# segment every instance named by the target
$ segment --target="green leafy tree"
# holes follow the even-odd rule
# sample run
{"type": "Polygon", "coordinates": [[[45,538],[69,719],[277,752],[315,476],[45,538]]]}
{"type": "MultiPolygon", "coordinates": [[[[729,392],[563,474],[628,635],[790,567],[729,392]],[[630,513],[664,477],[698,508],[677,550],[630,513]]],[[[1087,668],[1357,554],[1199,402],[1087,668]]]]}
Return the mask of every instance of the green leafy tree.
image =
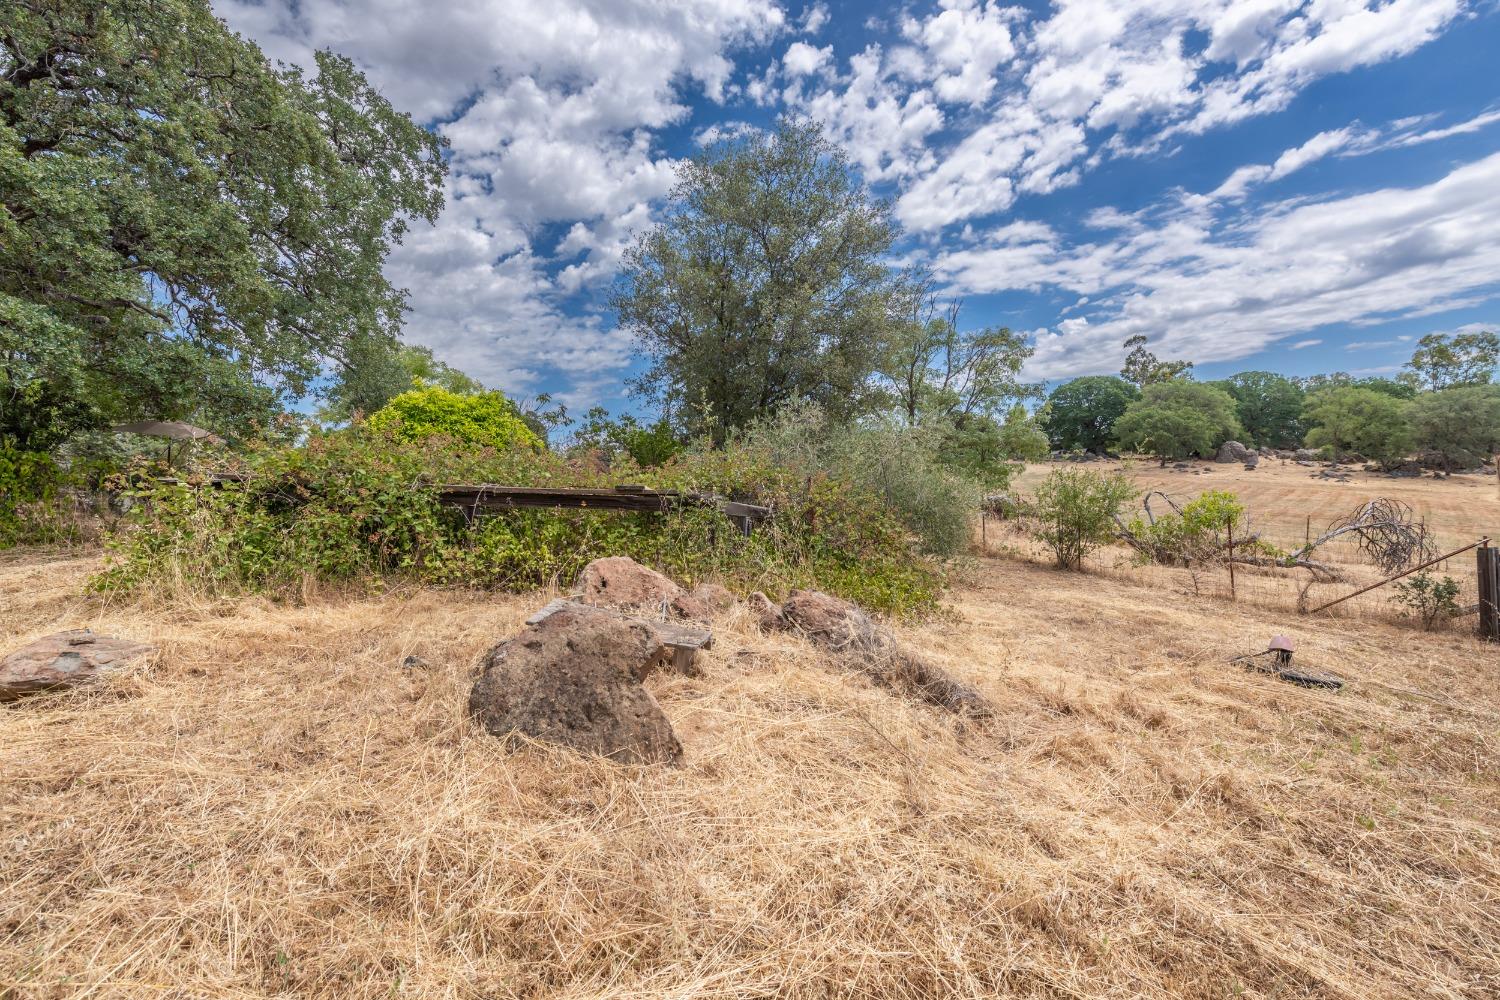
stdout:
{"type": "Polygon", "coordinates": [[[899,412],[910,426],[926,419],[960,420],[981,415],[995,417],[1008,412],[1016,402],[1041,396],[1041,386],[1022,382],[1019,372],[1035,350],[1024,337],[1002,326],[970,331],[959,331],[959,303],[953,303],[940,316],[924,294],[923,314],[893,325],[890,351],[881,372],[893,385],[899,412]]]}
{"type": "Polygon", "coordinates": [[[1057,567],[1078,570],[1087,554],[1115,537],[1117,517],[1123,504],[1135,496],[1137,491],[1124,477],[1117,475],[1101,475],[1085,469],[1054,469],[1038,486],[1026,509],[1034,525],[1031,533],[1052,550],[1057,567]]]}
{"type": "Polygon", "coordinates": [[[1500,360],[1500,337],[1492,332],[1484,331],[1450,335],[1433,333],[1421,338],[1401,377],[1403,381],[1427,390],[1436,390],[1489,383],[1500,360]]]}
{"type": "Polygon", "coordinates": [[[1235,414],[1235,400],[1226,392],[1209,384],[1177,379],[1147,384],[1140,399],[1131,403],[1115,425],[1115,432],[1122,448],[1157,456],[1162,464],[1193,455],[1209,455],[1224,441],[1241,437],[1241,429],[1235,414]]]}
{"type": "Polygon", "coordinates": [[[1407,412],[1409,403],[1369,388],[1345,386],[1320,390],[1309,395],[1304,411],[1304,418],[1309,427],[1305,442],[1309,448],[1327,448],[1337,454],[1356,453],[1379,462],[1388,463],[1406,456],[1412,448],[1412,437],[1407,412]]]}
{"type": "Polygon", "coordinates": [[[1084,376],[1059,385],[1049,397],[1044,418],[1044,426],[1052,444],[1059,449],[1102,453],[1114,442],[1114,425],[1131,402],[1139,398],[1140,392],[1133,384],[1116,376],[1084,376]]]}
{"type": "Polygon", "coordinates": [[[1308,395],[1324,389],[1348,387],[1368,389],[1401,400],[1412,400],[1417,394],[1417,387],[1409,382],[1378,376],[1356,378],[1344,372],[1296,377],[1291,379],[1308,395]]]}
{"type": "Polygon", "coordinates": [[[372,337],[362,339],[351,345],[340,361],[337,378],[324,392],[324,405],[320,413],[324,420],[337,423],[351,420],[356,413],[373,414],[395,397],[417,385],[436,386],[458,395],[474,395],[484,391],[484,386],[461,371],[435,358],[431,349],[423,346],[403,344],[390,338],[372,337]]]}
{"type": "Polygon", "coordinates": [[[366,336],[398,329],[405,296],[382,275],[382,260],[413,218],[433,219],[441,206],[442,143],[382,99],[347,59],[320,51],[314,78],[294,68],[274,69],[254,44],[228,30],[204,0],[0,0],[0,438],[22,448],[42,448],[80,429],[136,417],[174,417],[231,410],[223,403],[259,383],[258,405],[275,404],[274,388],[300,394],[320,368],[366,336]]]}
{"type": "Polygon", "coordinates": [[[368,424],[372,429],[389,431],[402,441],[415,441],[441,434],[468,444],[503,449],[517,447],[540,449],[544,444],[526,423],[514,403],[501,393],[493,391],[470,395],[461,395],[437,386],[425,386],[412,389],[395,397],[386,406],[369,417],[368,424]]]}
{"type": "Polygon", "coordinates": [[[712,147],[683,167],[663,220],[627,250],[612,302],[622,326],[633,332],[649,366],[636,382],[637,391],[666,405],[694,435],[706,431],[721,445],[727,434],[799,397],[814,401],[835,418],[846,419],[867,406],[869,380],[887,351],[888,331],[901,304],[902,281],[886,261],[898,231],[888,204],[872,197],[857,180],[844,153],[826,140],[816,124],[784,122],[774,132],[712,147]]]}
{"type": "Polygon", "coordinates": [[[1409,415],[1416,449],[1441,455],[1445,466],[1449,470],[1479,465],[1500,446],[1500,385],[1479,385],[1458,387],[1420,394],[1410,406],[1409,415]]]}
{"type": "Polygon", "coordinates": [[[643,424],[630,414],[612,418],[604,407],[596,406],[585,412],[581,424],[573,436],[572,447],[601,454],[611,463],[624,454],[642,467],[661,466],[683,450],[684,443],[664,416],[649,424],[643,424]]]}
{"type": "Polygon", "coordinates": [[[1001,453],[1007,459],[1037,462],[1047,458],[1050,451],[1050,442],[1039,421],[1018,402],[1011,408],[1004,422],[999,428],[999,445],[1001,453]]]}
{"type": "Polygon", "coordinates": [[[1237,417],[1249,442],[1258,447],[1294,447],[1301,442],[1305,433],[1300,420],[1306,393],[1294,380],[1278,374],[1262,371],[1236,373],[1223,381],[1210,384],[1224,389],[1235,400],[1237,417]]]}
{"type": "Polygon", "coordinates": [[[1123,345],[1128,351],[1121,373],[1123,378],[1141,388],[1151,384],[1190,376],[1193,365],[1187,361],[1163,361],[1147,349],[1148,337],[1139,334],[1127,338],[1123,345]]]}
{"type": "Polygon", "coordinates": [[[892,388],[898,414],[908,427],[923,426],[937,433],[940,459],[946,464],[992,487],[1007,483],[1011,470],[1006,461],[1035,451],[1034,427],[1020,401],[1041,396],[1041,386],[1020,381],[1020,371],[1034,350],[1024,337],[1002,326],[966,332],[958,329],[959,303],[939,313],[923,281],[913,281],[910,286],[917,313],[893,325],[891,349],[879,373],[892,388]]]}

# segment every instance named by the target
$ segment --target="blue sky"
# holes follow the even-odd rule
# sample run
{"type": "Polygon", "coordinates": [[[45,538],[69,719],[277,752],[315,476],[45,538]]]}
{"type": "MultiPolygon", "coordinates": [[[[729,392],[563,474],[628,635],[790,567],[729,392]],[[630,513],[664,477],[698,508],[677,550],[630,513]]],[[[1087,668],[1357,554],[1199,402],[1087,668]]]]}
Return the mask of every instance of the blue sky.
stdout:
{"type": "Polygon", "coordinates": [[[1087,0],[1009,7],[972,0],[900,4],[739,0],[456,0],[438,5],[386,0],[232,0],[215,9],[274,58],[307,64],[315,47],[351,55],[394,102],[451,139],[448,206],[436,227],[420,227],[389,259],[388,274],[412,293],[407,337],[489,384],[521,397],[551,391],[577,409],[595,402],[631,409],[622,384],[633,369],[630,340],[603,305],[622,250],[659,212],[677,163],[714,135],[767,125],[782,113],[813,117],[847,150],[872,188],[892,200],[906,231],[895,259],[927,265],[963,304],[964,325],[1006,325],[1036,338],[1030,377],[1052,380],[1118,369],[1124,337],[1144,332],[1159,355],[1192,359],[1204,378],[1242,370],[1392,372],[1410,355],[1413,340],[1429,332],[1500,326],[1500,6],[1495,0],[1392,0],[1382,3],[1269,0],[1087,0]]]}

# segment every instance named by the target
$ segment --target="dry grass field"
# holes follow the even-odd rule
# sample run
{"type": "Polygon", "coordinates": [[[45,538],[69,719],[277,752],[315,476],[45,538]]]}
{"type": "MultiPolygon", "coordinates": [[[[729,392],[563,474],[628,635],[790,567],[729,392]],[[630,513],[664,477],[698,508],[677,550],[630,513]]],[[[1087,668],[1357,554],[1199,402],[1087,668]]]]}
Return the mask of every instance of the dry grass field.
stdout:
{"type": "MultiPolygon", "coordinates": [[[[12,554],[0,562],[0,649],[67,627],[89,626],[158,644],[155,660],[92,691],[43,696],[0,708],[0,997],[869,998],[992,997],[1492,998],[1500,994],[1500,652],[1457,629],[1424,635],[1372,606],[1336,616],[1299,618],[1281,603],[1284,580],[1231,604],[1174,571],[1142,571],[1105,552],[1086,574],[1062,574],[1025,558],[1025,545],[991,524],[990,548],[952,592],[950,613],[903,634],[996,703],[995,718],[967,725],[839,672],[796,637],[763,634],[743,615],[722,620],[702,678],[653,677],[651,685],[687,749],[682,767],[626,768],[539,746],[509,753],[462,715],[475,661],[550,595],[509,597],[420,590],[369,596],[310,593],[300,607],[252,601],[120,606],[81,595],[95,556],[12,554]],[[1304,690],[1227,663],[1282,631],[1296,637],[1300,662],[1347,677],[1344,691],[1304,690]],[[401,669],[412,652],[431,662],[430,670],[401,669]]],[[[1323,484],[1277,469],[1227,473],[1171,477],[1174,492],[1231,484],[1276,524],[1300,522],[1304,502],[1336,508],[1365,484],[1323,484]]],[[[1458,539],[1497,524],[1494,485],[1394,481],[1458,539]]]]}
{"type": "MultiPolygon", "coordinates": [[[[1279,460],[1266,460],[1253,472],[1235,464],[1192,462],[1187,472],[1159,468],[1155,461],[1133,461],[1081,465],[1097,472],[1122,471],[1140,491],[1160,490],[1182,503],[1209,489],[1232,491],[1246,504],[1251,529],[1264,539],[1290,552],[1366,501],[1383,496],[1405,502],[1429,526],[1442,553],[1489,536],[1500,546],[1500,485],[1494,476],[1456,475],[1441,480],[1398,478],[1355,470],[1347,483],[1313,477],[1324,467],[1311,468],[1279,460]]],[[[1189,574],[1182,571],[1140,567],[1125,546],[1101,549],[1090,560],[1091,570],[1114,578],[1228,598],[1229,586],[1225,572],[1189,574]]],[[[1309,582],[1305,573],[1254,570],[1238,568],[1235,594],[1240,601],[1272,609],[1296,611],[1300,591],[1309,582]]],[[[1340,539],[1320,548],[1318,558],[1339,567],[1346,581],[1316,584],[1308,592],[1309,608],[1381,579],[1381,574],[1367,563],[1352,540],[1340,539]]],[[[1326,613],[1340,618],[1391,620],[1399,614],[1389,587],[1364,594],[1326,613]]],[[[1474,555],[1471,551],[1432,567],[1433,575],[1451,575],[1462,586],[1457,602],[1465,607],[1477,602],[1474,555]]],[[[1011,552],[1043,560],[1042,550],[991,522],[987,533],[990,552],[1011,552]]],[[[1031,465],[1016,479],[1016,488],[1026,493],[1049,472],[1052,464],[1031,465]]]]}

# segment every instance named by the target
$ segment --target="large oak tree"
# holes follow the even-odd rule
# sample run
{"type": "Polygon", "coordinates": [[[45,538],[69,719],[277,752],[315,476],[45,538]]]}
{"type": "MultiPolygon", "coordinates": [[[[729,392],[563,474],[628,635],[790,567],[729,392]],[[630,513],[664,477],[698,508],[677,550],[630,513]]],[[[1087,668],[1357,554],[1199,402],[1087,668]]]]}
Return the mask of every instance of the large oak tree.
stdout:
{"type": "Polygon", "coordinates": [[[381,263],[411,218],[433,219],[441,206],[442,143],[379,96],[349,60],[320,51],[314,75],[272,66],[253,43],[232,33],[202,0],[0,0],[0,444],[45,448],[73,430],[131,417],[181,417],[215,409],[224,420],[266,403],[271,390],[304,391],[317,371],[364,341],[395,336],[405,296],[382,276],[381,263]]]}

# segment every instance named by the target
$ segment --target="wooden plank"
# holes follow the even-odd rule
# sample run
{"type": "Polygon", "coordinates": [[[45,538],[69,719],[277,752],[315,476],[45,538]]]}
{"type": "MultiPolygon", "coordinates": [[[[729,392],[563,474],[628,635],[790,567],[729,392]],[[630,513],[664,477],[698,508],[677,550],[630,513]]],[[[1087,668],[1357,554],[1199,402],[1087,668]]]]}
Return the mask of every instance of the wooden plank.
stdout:
{"type": "Polygon", "coordinates": [[[439,487],[438,498],[441,503],[472,509],[559,508],[660,512],[670,511],[673,502],[679,495],[674,491],[517,487],[485,484],[479,485],[450,484],[439,487]]]}

